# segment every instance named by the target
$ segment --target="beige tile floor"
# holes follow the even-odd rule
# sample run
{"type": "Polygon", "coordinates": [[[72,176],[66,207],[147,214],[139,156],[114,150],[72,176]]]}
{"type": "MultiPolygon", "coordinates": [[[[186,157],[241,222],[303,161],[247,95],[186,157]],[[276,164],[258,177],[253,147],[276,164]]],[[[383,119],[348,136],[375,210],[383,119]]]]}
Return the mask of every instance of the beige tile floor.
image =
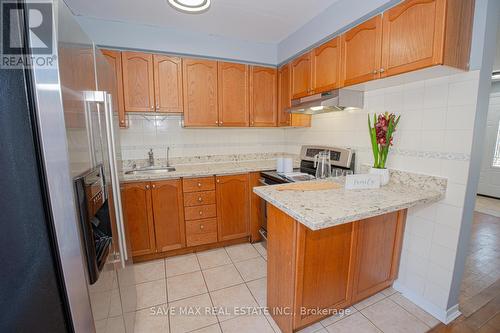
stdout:
{"type": "MultiPolygon", "coordinates": [[[[266,306],[266,252],[261,243],[236,245],[224,248],[137,264],[118,273],[118,277],[106,272],[91,291],[92,304],[98,333],[130,332],[158,332],[253,333],[280,333],[279,329],[271,318],[262,312],[246,312],[240,310],[251,309],[260,309],[266,306]],[[204,312],[205,308],[228,309],[228,312],[204,312]],[[184,309],[201,309],[200,313],[180,313],[184,309]],[[119,303],[118,282],[121,287],[122,303],[119,303]]],[[[304,333],[381,332],[402,332],[409,333],[425,332],[439,323],[437,320],[395,291],[389,288],[347,309],[344,316],[337,315],[327,318],[303,330],[304,333]]]]}

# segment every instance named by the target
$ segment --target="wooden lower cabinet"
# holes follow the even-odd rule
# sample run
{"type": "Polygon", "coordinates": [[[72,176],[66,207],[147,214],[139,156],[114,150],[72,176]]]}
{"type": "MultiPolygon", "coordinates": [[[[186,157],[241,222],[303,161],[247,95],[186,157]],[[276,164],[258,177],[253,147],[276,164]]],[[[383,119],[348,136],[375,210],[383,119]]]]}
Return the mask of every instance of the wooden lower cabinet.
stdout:
{"type": "Polygon", "coordinates": [[[187,246],[196,246],[205,244],[216,243],[218,238],[217,237],[217,218],[212,218],[210,219],[204,219],[198,220],[186,221],[187,237],[187,246]]]}
{"type": "Polygon", "coordinates": [[[152,202],[152,207],[154,222],[156,245],[157,252],[162,252],[181,248],[186,246],[185,237],[185,231],[183,205],[182,188],[181,180],[167,180],[163,181],[152,182],[151,186],[152,202]]]}
{"type": "Polygon", "coordinates": [[[153,216],[150,191],[150,186],[149,182],[138,182],[134,183],[128,183],[122,184],[121,189],[123,215],[127,233],[131,248],[132,256],[136,256],[154,253],[156,248],[155,240],[153,216]]]}
{"type": "Polygon", "coordinates": [[[167,180],[165,181],[126,183],[122,185],[122,189],[123,213],[128,237],[130,241],[132,256],[138,256],[177,249],[185,247],[185,232],[182,193],[182,185],[180,180],[167,180]]]}
{"type": "Polygon", "coordinates": [[[406,216],[406,211],[402,211],[398,213],[387,214],[359,221],[354,224],[356,249],[353,277],[353,285],[352,302],[355,303],[374,294],[375,293],[390,286],[397,276],[399,265],[399,256],[401,251],[404,223],[406,216]]]}
{"type": "Polygon", "coordinates": [[[239,175],[216,176],[217,215],[218,223],[218,237],[219,241],[234,239],[249,236],[250,201],[249,190],[249,174],[241,174],[239,175]]]}
{"type": "Polygon", "coordinates": [[[273,318],[283,332],[288,333],[301,329],[332,314],[335,309],[343,309],[390,286],[397,277],[406,214],[404,210],[316,231],[309,229],[277,208],[268,204],[268,247],[267,302],[273,318]]]}
{"type": "MultiPolygon", "coordinates": [[[[231,243],[243,242],[250,239],[250,222],[251,208],[260,204],[260,198],[252,195],[250,183],[250,173],[242,174],[178,179],[159,181],[135,182],[121,184],[122,192],[123,212],[127,233],[131,248],[131,253],[135,260],[143,261],[162,257],[183,251],[195,251],[202,246],[225,246],[231,243]]],[[[252,229],[258,236],[258,229],[261,219],[260,212],[260,205],[254,212],[256,226],[252,229]]],[[[257,183],[261,172],[254,172],[252,176],[252,185],[257,183]]],[[[255,236],[252,241],[258,240],[255,236]]]]}

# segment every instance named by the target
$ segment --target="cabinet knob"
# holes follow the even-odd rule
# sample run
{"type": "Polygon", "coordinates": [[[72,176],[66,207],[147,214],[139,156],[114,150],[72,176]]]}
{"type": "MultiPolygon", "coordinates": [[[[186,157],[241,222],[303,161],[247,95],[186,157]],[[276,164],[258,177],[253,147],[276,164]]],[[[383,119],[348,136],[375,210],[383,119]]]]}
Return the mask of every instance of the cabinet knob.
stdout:
{"type": "Polygon", "coordinates": [[[219,183],[220,183],[220,179],[216,179],[216,182],[219,183]]]}
{"type": "Polygon", "coordinates": [[[155,183],[154,185],[153,183],[152,188],[155,189],[156,187],[155,183]]]}
{"type": "Polygon", "coordinates": [[[215,120],[215,124],[218,124],[220,122],[216,121],[215,120]]]}
{"type": "Polygon", "coordinates": [[[154,110],[154,105],[151,105],[151,109],[154,110]]]}
{"type": "Polygon", "coordinates": [[[145,189],[149,189],[150,187],[151,186],[147,185],[146,184],[145,189]]]}
{"type": "Polygon", "coordinates": [[[198,187],[201,187],[202,185],[199,181],[197,184],[198,187]]]}
{"type": "Polygon", "coordinates": [[[201,231],[202,230],[204,229],[204,225],[201,224],[200,227],[201,231]]]}
{"type": "Polygon", "coordinates": [[[200,198],[199,196],[198,201],[198,202],[202,202],[203,201],[201,196],[200,198]]]}
{"type": "Polygon", "coordinates": [[[386,69],[382,68],[380,69],[380,73],[382,73],[386,71],[384,70],[386,69]]]}
{"type": "Polygon", "coordinates": [[[377,74],[379,72],[376,70],[377,69],[373,70],[373,74],[377,74]]]}
{"type": "Polygon", "coordinates": [[[200,210],[199,213],[199,215],[203,215],[203,211],[200,210]]]}
{"type": "Polygon", "coordinates": [[[223,125],[223,122],[221,121],[220,120],[219,125],[223,125]]]}

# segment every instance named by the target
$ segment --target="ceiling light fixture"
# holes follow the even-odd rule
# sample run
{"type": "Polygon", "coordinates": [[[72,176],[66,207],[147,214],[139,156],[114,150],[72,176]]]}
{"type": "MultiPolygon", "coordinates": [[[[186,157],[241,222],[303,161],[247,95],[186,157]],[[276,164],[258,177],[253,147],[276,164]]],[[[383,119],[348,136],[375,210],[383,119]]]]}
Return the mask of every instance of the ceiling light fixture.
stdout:
{"type": "Polygon", "coordinates": [[[168,0],[169,4],[178,10],[187,13],[198,13],[202,12],[206,10],[210,7],[211,4],[211,0],[168,0]]]}

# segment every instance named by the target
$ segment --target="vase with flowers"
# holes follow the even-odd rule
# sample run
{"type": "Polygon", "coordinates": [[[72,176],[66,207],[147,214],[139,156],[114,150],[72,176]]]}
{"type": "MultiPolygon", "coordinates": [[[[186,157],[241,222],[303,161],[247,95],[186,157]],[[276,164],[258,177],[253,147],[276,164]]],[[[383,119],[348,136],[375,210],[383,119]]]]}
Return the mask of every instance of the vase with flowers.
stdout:
{"type": "Polygon", "coordinates": [[[386,170],[386,163],[390,148],[393,144],[393,134],[396,130],[400,117],[395,115],[396,114],[386,112],[378,115],[376,114],[373,115],[373,127],[372,125],[371,116],[368,114],[368,125],[374,159],[374,163],[370,171],[371,174],[378,174],[381,178],[381,185],[386,185],[389,181],[389,173],[387,168],[386,170]]]}

